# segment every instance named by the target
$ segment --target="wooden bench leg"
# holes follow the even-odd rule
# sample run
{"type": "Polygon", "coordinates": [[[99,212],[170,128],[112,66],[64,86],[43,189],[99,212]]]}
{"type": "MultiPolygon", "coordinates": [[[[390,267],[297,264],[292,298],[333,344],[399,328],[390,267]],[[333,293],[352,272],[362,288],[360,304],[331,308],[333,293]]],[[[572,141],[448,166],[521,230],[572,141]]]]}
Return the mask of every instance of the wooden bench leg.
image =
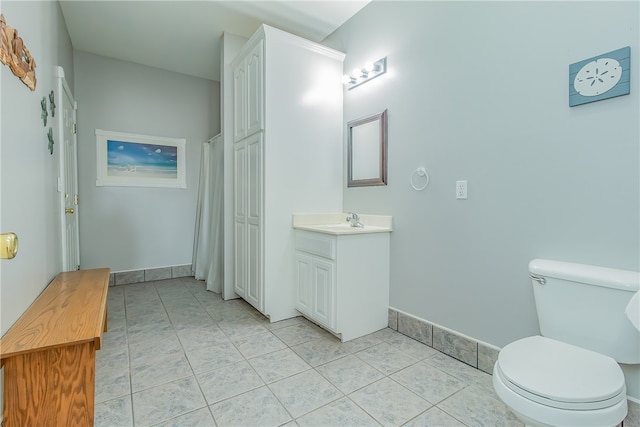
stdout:
{"type": "Polygon", "coordinates": [[[4,400],[3,427],[24,426],[93,426],[94,418],[95,366],[95,349],[94,342],[90,342],[19,355],[4,360],[4,400]]]}

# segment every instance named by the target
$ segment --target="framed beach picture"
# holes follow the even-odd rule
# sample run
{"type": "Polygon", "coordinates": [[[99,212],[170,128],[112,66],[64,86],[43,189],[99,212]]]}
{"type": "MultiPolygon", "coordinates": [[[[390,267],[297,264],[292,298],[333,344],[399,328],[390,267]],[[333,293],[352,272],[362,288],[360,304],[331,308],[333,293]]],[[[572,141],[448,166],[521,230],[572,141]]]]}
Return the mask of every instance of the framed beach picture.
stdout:
{"type": "Polygon", "coordinates": [[[185,151],[186,139],[176,138],[168,138],[107,131],[96,129],[97,171],[96,186],[128,186],[186,188],[185,151]]]}

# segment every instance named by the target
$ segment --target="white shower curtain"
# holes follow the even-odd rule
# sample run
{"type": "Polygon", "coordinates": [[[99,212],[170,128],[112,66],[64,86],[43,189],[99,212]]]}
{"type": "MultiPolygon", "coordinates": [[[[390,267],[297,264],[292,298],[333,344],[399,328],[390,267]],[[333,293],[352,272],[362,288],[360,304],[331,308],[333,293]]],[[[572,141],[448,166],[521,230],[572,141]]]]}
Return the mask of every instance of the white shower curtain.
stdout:
{"type": "Polygon", "coordinates": [[[221,136],[217,135],[203,144],[196,218],[192,268],[196,279],[206,281],[206,289],[220,294],[223,284],[223,145],[221,136]]]}

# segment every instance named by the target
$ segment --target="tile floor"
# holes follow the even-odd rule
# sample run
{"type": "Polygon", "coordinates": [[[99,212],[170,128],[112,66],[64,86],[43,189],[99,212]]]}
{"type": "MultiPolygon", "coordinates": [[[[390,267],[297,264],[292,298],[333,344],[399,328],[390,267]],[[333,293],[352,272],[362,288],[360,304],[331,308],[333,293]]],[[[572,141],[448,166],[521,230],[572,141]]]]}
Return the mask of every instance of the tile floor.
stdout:
{"type": "Polygon", "coordinates": [[[188,277],[109,288],[108,298],[109,330],[104,336],[102,349],[97,352],[96,371],[95,426],[379,426],[517,426],[521,425],[497,398],[491,384],[491,376],[392,330],[386,329],[350,342],[344,343],[301,317],[270,324],[267,319],[242,300],[224,301],[216,294],[206,291],[203,283],[188,277]]]}

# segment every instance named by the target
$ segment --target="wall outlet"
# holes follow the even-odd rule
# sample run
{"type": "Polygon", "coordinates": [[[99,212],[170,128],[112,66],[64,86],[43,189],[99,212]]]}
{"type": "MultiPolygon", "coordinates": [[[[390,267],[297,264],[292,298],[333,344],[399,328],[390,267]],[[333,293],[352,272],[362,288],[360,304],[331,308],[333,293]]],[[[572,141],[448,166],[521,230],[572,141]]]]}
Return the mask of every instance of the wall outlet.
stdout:
{"type": "Polygon", "coordinates": [[[467,180],[458,180],[460,181],[456,181],[456,199],[467,199],[467,180]]]}

